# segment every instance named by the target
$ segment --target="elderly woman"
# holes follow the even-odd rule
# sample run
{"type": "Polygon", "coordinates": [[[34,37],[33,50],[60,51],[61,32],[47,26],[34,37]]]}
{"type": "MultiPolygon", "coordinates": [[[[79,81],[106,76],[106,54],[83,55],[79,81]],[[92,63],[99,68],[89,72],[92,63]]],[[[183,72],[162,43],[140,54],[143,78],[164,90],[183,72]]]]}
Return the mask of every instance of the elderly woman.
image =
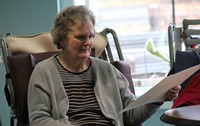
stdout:
{"type": "MultiPolygon", "coordinates": [[[[135,97],[128,88],[128,81],[120,72],[107,62],[90,56],[92,44],[94,39],[95,33],[94,24],[95,26],[95,18],[92,12],[83,6],[71,6],[58,13],[53,24],[51,31],[54,43],[58,49],[62,49],[61,53],[56,55],[37,64],[31,76],[29,84],[28,95],[28,106],[30,125],[35,126],[110,126],[123,126],[125,122],[132,125],[140,124],[150,117],[161,106],[163,102],[146,104],[119,114],[121,110],[131,103],[135,101],[135,97]]],[[[166,93],[166,98],[173,100],[177,95],[180,88],[178,85],[166,93]]]]}

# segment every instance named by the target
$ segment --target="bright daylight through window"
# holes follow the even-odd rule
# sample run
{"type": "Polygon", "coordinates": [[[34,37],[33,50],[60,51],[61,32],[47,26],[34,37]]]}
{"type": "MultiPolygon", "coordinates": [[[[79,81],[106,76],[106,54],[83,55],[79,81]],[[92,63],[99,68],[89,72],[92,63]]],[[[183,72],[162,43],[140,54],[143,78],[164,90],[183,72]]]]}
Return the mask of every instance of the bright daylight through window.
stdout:
{"type": "MultiPolygon", "coordinates": [[[[132,75],[136,90],[136,95],[140,95],[142,94],[157,83],[166,76],[170,69],[169,62],[168,35],[167,31],[170,23],[174,23],[173,20],[173,14],[175,14],[175,18],[176,24],[181,26],[182,20],[186,18],[191,19],[200,18],[199,7],[196,6],[200,4],[200,0],[175,0],[174,4],[172,4],[172,0],[86,0],[83,2],[82,0],[81,4],[85,3],[91,10],[93,10],[96,16],[97,22],[96,28],[97,32],[102,30],[107,27],[113,29],[117,33],[118,37],[122,50],[125,60],[129,63],[131,67],[132,75]],[[159,53],[162,55],[160,56],[154,53],[159,53]],[[173,9],[175,11],[172,13],[173,9]]],[[[118,57],[111,39],[110,43],[115,57],[118,57]]]]}

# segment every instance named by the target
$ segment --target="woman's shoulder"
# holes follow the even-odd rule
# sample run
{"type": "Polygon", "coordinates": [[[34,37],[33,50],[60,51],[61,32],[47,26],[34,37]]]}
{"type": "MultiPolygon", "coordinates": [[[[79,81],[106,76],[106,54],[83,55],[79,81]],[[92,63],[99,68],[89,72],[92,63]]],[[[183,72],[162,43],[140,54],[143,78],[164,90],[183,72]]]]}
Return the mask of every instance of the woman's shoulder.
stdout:
{"type": "Polygon", "coordinates": [[[96,58],[94,57],[89,58],[91,59],[92,64],[93,68],[100,70],[101,69],[106,70],[104,69],[110,70],[114,68],[114,66],[108,61],[101,59],[96,58]]]}
{"type": "Polygon", "coordinates": [[[39,62],[34,66],[41,69],[45,69],[51,66],[54,66],[56,58],[55,60],[55,56],[52,56],[39,62]]]}
{"type": "Polygon", "coordinates": [[[108,61],[94,57],[90,57],[91,61],[96,63],[103,64],[109,64],[109,61],[108,61]]]}
{"type": "Polygon", "coordinates": [[[105,66],[103,67],[108,66],[106,67],[112,66],[109,61],[108,61],[94,57],[90,57],[91,61],[94,66],[105,66]]]}

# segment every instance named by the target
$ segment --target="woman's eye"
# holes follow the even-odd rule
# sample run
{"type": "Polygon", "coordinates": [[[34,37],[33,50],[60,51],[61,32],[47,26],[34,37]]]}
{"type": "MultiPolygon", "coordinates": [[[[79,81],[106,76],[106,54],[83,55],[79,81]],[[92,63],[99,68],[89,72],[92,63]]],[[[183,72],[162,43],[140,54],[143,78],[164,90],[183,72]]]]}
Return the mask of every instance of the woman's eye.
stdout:
{"type": "Polygon", "coordinates": [[[88,39],[86,38],[93,39],[94,39],[94,35],[84,36],[86,35],[80,35],[75,37],[77,38],[77,39],[81,41],[86,41],[88,39]]]}
{"type": "Polygon", "coordinates": [[[91,39],[92,37],[92,40],[95,36],[94,35],[90,35],[89,38],[91,39]]]}
{"type": "Polygon", "coordinates": [[[83,35],[75,37],[79,40],[83,41],[86,40],[86,37],[83,35]]]}

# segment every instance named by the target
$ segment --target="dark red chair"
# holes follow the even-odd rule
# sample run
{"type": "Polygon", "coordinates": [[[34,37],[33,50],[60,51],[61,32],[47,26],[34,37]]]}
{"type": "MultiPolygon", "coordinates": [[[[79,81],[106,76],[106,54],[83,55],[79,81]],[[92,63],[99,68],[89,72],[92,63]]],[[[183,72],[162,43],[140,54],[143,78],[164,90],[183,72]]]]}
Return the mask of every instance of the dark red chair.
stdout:
{"type": "MultiPolygon", "coordinates": [[[[35,64],[59,52],[60,51],[53,44],[53,42],[49,33],[40,33],[35,35],[25,36],[14,36],[10,34],[4,39],[4,37],[0,36],[0,42],[2,50],[6,72],[6,79],[5,92],[11,115],[10,117],[11,121],[9,125],[14,126],[15,120],[17,121],[17,126],[25,126],[29,125],[28,113],[27,108],[27,91],[29,79],[33,69],[34,69],[35,64]]],[[[93,45],[92,56],[106,60],[112,64],[124,74],[130,83],[129,87],[132,93],[135,93],[134,87],[131,75],[130,65],[124,61],[123,57],[117,36],[114,30],[107,28],[105,28],[102,32],[96,33],[93,45]],[[113,36],[113,37],[119,57],[119,61],[114,61],[108,40],[107,36],[110,32],[113,36]]]]}
{"type": "MultiPolygon", "coordinates": [[[[41,61],[59,52],[43,52],[45,53],[29,54],[22,54],[8,57],[8,63],[10,71],[10,74],[14,90],[15,94],[16,102],[16,106],[17,116],[16,114],[17,121],[17,125],[20,126],[25,126],[29,125],[28,113],[27,108],[27,92],[29,80],[30,76],[35,65],[36,64],[41,61]]],[[[123,73],[128,80],[130,84],[129,86],[132,93],[135,93],[133,82],[131,77],[131,73],[129,64],[124,61],[114,61],[110,63],[113,64],[117,69],[123,73]]]]}

